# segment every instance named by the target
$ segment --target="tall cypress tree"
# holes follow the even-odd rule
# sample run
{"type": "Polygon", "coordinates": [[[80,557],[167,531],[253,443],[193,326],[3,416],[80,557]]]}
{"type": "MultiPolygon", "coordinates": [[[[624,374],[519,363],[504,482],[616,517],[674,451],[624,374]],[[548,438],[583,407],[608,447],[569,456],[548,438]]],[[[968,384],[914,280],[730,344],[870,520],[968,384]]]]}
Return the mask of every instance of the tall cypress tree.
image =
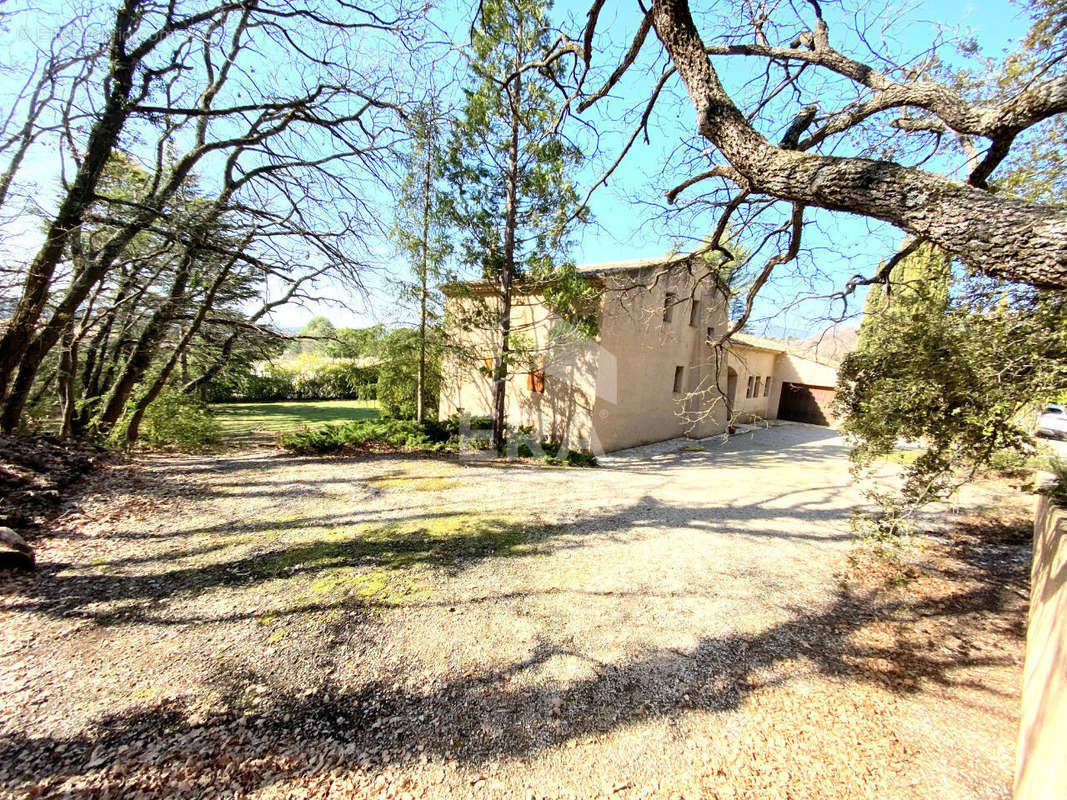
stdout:
{"type": "Polygon", "coordinates": [[[951,276],[951,258],[948,253],[934,245],[925,242],[901,260],[894,268],[885,285],[875,284],[871,286],[866,297],[861,325],[858,334],[857,347],[862,349],[878,339],[880,326],[884,327],[889,321],[888,317],[919,317],[929,314],[942,314],[947,311],[951,276]]]}
{"type": "Polygon", "coordinates": [[[517,281],[532,280],[565,285],[574,277],[573,266],[562,263],[569,223],[585,215],[570,175],[581,161],[581,153],[555,130],[560,112],[553,95],[563,67],[559,64],[526,71],[522,66],[542,59],[550,50],[552,40],[548,16],[551,5],[533,0],[485,0],[472,34],[468,63],[471,82],[463,115],[454,127],[449,150],[449,176],[454,186],[453,214],[463,233],[463,261],[481,271],[483,278],[494,286],[495,350],[492,361],[492,441],[499,448],[505,436],[506,383],[515,359],[511,322],[513,292],[517,281]]]}

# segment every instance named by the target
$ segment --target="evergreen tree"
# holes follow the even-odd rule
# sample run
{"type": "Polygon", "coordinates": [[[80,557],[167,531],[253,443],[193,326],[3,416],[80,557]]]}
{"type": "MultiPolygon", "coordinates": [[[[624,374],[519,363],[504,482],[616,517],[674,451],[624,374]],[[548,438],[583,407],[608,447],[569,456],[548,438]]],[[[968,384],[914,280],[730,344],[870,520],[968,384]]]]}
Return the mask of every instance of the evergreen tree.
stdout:
{"type": "Polygon", "coordinates": [[[522,67],[543,58],[552,49],[547,4],[534,0],[486,0],[472,32],[469,68],[474,86],[467,90],[463,118],[455,124],[449,150],[449,177],[453,185],[452,213],[463,234],[463,262],[480,269],[483,278],[495,287],[495,350],[492,361],[492,441],[498,448],[504,439],[506,382],[512,364],[524,357],[513,349],[511,322],[513,292],[517,280],[550,284],[549,301],[580,317],[587,288],[575,278],[573,265],[562,264],[569,224],[585,215],[569,175],[581,161],[581,153],[557,132],[559,109],[551,93],[563,79],[561,61],[535,70],[522,67]]]}
{"type": "Polygon", "coordinates": [[[412,145],[406,159],[407,172],[398,192],[397,203],[397,218],[393,233],[400,250],[411,262],[414,282],[400,282],[401,295],[414,299],[418,306],[416,390],[415,417],[419,423],[424,421],[428,405],[436,406],[436,400],[428,404],[427,357],[429,335],[440,322],[441,299],[434,285],[444,279],[444,263],[451,249],[448,234],[449,217],[445,209],[445,201],[435,187],[443,168],[438,129],[441,123],[432,106],[424,106],[411,115],[407,121],[412,137],[412,145]]]}
{"type": "Polygon", "coordinates": [[[1062,297],[980,279],[962,272],[953,277],[950,258],[937,248],[921,247],[897,264],[885,288],[869,294],[857,348],[840,367],[836,406],[843,419],[842,430],[856,442],[852,457],[857,468],[875,467],[904,440],[922,448],[919,457],[906,468],[901,493],[874,488],[873,496],[882,506],[876,520],[880,530],[894,532],[917,507],[946,495],[980,469],[1024,451],[1031,442],[1024,411],[1035,402],[1055,395],[1067,380],[1067,305],[1062,297]]]}
{"type": "Polygon", "coordinates": [[[885,284],[872,284],[865,300],[862,322],[858,334],[857,348],[862,348],[867,344],[878,339],[878,326],[883,324],[887,315],[914,317],[920,319],[927,314],[945,313],[948,306],[951,275],[951,257],[944,251],[931,244],[925,243],[918,246],[915,251],[906,256],[894,267],[885,284]]]}

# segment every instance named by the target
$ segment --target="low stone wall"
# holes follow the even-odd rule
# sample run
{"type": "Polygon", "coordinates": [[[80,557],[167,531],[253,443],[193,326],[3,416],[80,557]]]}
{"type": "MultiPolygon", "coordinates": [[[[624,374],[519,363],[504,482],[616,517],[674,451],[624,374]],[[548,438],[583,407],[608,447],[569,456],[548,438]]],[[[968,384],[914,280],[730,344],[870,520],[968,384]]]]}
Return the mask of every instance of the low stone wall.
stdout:
{"type": "Polygon", "coordinates": [[[1018,744],[1014,793],[1015,800],[1044,800],[1067,797],[1067,510],[1057,507],[1042,495],[1039,499],[1035,522],[1030,611],[1027,635],[1022,704],[1022,717],[1018,744]]]}

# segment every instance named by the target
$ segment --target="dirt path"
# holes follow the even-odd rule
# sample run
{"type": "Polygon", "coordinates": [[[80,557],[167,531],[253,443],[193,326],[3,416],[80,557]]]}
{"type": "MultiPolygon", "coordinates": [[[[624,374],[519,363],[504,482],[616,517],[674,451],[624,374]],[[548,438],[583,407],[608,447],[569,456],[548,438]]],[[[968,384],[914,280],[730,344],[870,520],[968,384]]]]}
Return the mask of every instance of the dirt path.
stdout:
{"type": "Polygon", "coordinates": [[[39,575],[5,582],[0,650],[0,790],[37,796],[334,797],[875,797],[1006,798],[1012,763],[1025,596],[1026,542],[1007,529],[939,535],[904,576],[855,560],[846,520],[857,499],[848,479],[843,443],[826,430],[785,426],[696,450],[663,444],[607,459],[600,470],[575,470],[397,458],[318,460],[255,451],[215,457],[158,458],[98,475],[93,493],[63,519],[61,532],[38,549],[39,575]]]}

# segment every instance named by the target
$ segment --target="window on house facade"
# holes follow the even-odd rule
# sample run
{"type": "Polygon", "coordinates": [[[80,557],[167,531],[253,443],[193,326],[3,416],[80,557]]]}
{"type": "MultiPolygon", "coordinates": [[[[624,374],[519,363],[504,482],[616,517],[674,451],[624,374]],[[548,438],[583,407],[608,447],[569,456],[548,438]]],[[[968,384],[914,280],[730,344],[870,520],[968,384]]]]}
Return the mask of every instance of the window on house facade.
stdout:
{"type": "Polygon", "coordinates": [[[767,376],[764,383],[764,397],[769,396],[771,385],[771,376],[767,376]]]}
{"type": "Polygon", "coordinates": [[[761,386],[761,376],[756,376],[754,381],[753,396],[758,398],[760,396],[761,386]]]}
{"type": "Polygon", "coordinates": [[[700,320],[700,305],[699,300],[693,299],[691,305],[691,309],[689,323],[690,327],[698,327],[700,320]]]}
{"type": "Polygon", "coordinates": [[[714,328],[709,326],[706,330],[706,340],[709,344],[713,341],[714,335],[714,328]]]}
{"type": "Polygon", "coordinates": [[[749,376],[747,380],[746,394],[746,398],[752,398],[753,394],[753,386],[754,380],[753,376],[749,376]]]}
{"type": "Polygon", "coordinates": [[[676,300],[676,295],[672,292],[667,292],[665,296],[663,315],[663,322],[669,322],[672,320],[673,310],[676,300]]]}
{"type": "Polygon", "coordinates": [[[543,393],[545,389],[545,371],[542,365],[532,369],[527,375],[527,388],[530,392],[537,393],[543,393]]]}
{"type": "Polygon", "coordinates": [[[684,366],[676,366],[674,375],[673,388],[673,392],[677,394],[682,392],[684,373],[684,366]]]}

